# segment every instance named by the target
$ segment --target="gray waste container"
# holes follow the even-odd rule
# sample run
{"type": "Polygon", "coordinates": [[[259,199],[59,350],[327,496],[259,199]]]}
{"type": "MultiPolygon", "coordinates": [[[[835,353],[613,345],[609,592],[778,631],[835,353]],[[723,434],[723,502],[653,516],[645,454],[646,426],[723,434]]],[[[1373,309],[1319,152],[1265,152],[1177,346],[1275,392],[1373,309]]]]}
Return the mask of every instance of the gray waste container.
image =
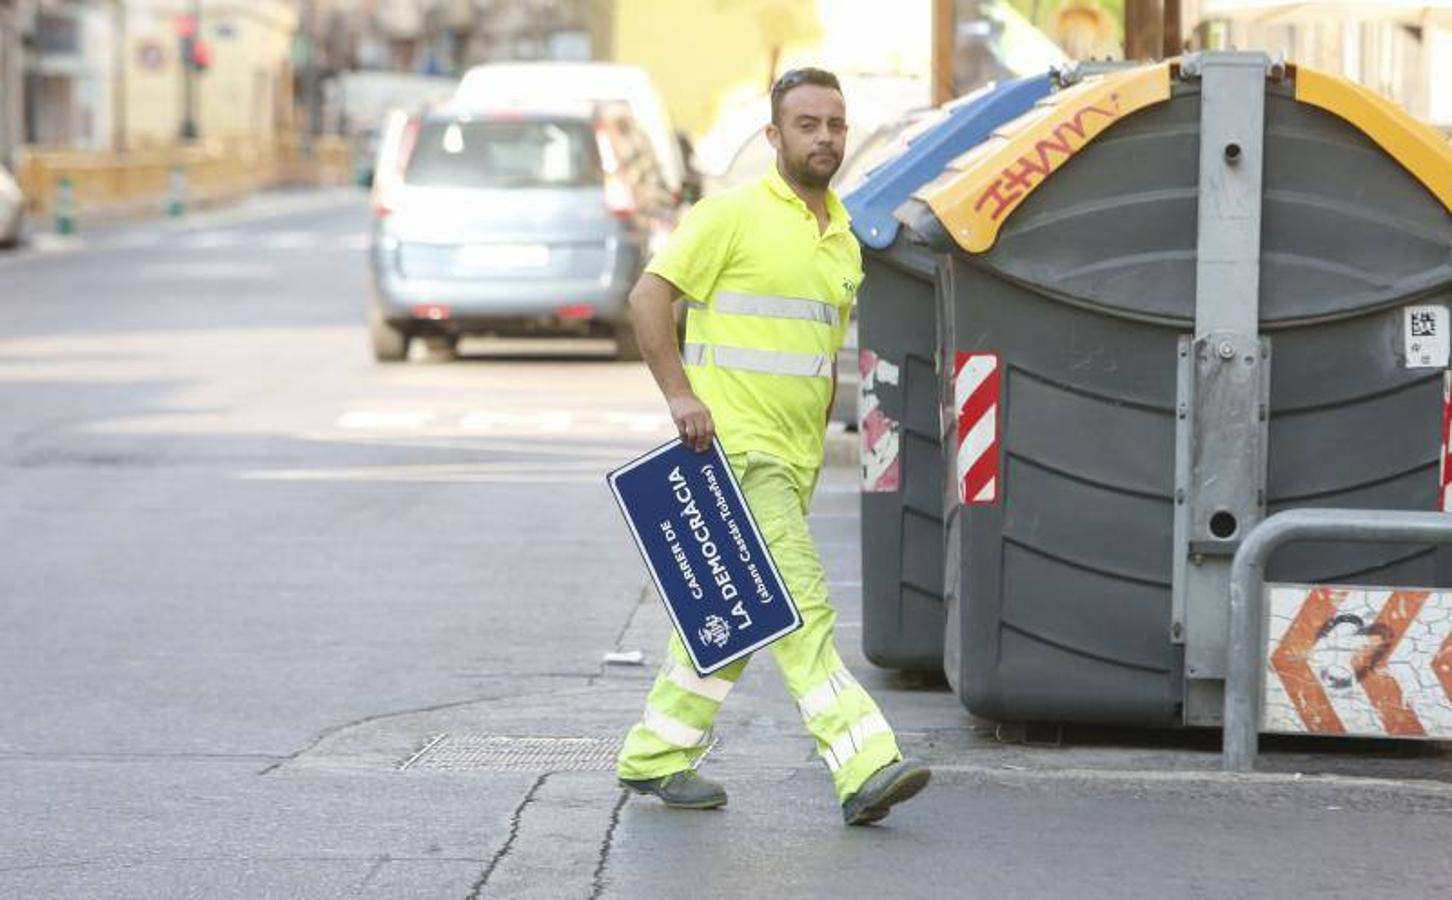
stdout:
{"type": "Polygon", "coordinates": [[[945,106],[933,122],[923,123],[897,156],[883,162],[843,197],[863,249],[865,277],[858,299],[858,338],[860,358],[859,432],[862,442],[861,540],[865,655],[878,666],[903,670],[941,672],[943,660],[943,446],[938,407],[935,359],[937,306],[932,251],[922,243],[904,239],[892,212],[916,190],[940,174],[948,162],[985,140],[996,127],[1025,113],[1051,90],[1052,78],[1048,74],[1004,83],[945,106]]]}
{"type": "MultiPolygon", "coordinates": [[[[1220,719],[1225,663],[1229,561],[1240,538],[1269,513],[1293,506],[1441,510],[1447,308],[1452,299],[1452,150],[1442,137],[1362,88],[1313,71],[1274,66],[1261,54],[1208,54],[1168,64],[1086,78],[950,167],[898,214],[940,251],[942,414],[956,425],[945,590],[949,618],[945,669],[959,697],[972,712],[1002,721],[1215,725],[1220,719]]],[[[1420,546],[1303,544],[1278,555],[1269,576],[1278,581],[1452,585],[1448,552],[1420,546]]]]}

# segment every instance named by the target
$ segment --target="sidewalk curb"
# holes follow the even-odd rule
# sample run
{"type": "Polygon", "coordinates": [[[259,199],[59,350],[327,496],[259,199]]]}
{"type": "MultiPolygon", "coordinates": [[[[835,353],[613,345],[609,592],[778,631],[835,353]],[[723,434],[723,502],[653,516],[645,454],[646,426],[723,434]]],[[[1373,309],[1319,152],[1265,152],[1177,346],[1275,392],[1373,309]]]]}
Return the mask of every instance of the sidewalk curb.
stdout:
{"type": "Polygon", "coordinates": [[[148,217],[110,223],[64,236],[49,227],[28,227],[17,245],[0,253],[0,267],[87,250],[108,249],[110,241],[120,236],[148,229],[168,235],[179,235],[206,229],[234,227],[297,215],[361,205],[363,199],[356,188],[342,187],[307,191],[287,190],[255,193],[235,202],[178,218],[148,217]]]}
{"type": "Polygon", "coordinates": [[[933,771],[947,775],[962,775],[1013,783],[1068,781],[1113,783],[1131,785],[1185,785],[1189,786],[1334,788],[1339,790],[1363,792],[1380,791],[1452,802],[1452,783],[1419,779],[1401,779],[1330,774],[1270,773],[1232,773],[1214,770],[1147,770],[1080,768],[1044,768],[935,763],[931,764],[933,771]]]}

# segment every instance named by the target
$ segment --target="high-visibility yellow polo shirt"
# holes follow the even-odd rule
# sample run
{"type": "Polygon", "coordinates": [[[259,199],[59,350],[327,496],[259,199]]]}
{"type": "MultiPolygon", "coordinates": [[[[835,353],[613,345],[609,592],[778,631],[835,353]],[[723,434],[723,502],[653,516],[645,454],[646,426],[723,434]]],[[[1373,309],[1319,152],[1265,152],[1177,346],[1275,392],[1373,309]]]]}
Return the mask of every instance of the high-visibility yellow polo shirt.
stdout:
{"type": "Polygon", "coordinates": [[[683,360],[692,388],[711,412],[721,443],[729,455],[758,450],[813,469],[822,464],[824,435],[836,355],[843,342],[862,273],[861,254],[845,208],[834,194],[828,193],[829,225],[823,233],[805,202],[793,192],[773,164],[762,179],[697,202],[646,269],[674,284],[687,298],[689,308],[683,360]]]}

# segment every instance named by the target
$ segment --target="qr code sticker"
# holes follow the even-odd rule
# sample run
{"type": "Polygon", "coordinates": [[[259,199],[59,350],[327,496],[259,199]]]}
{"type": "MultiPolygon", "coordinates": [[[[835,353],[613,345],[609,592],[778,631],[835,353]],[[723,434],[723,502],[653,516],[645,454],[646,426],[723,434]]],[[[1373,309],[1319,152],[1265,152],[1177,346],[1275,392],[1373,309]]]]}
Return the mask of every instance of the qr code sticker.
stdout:
{"type": "Polygon", "coordinates": [[[1449,333],[1449,310],[1443,305],[1418,305],[1404,307],[1404,363],[1407,368],[1446,368],[1449,364],[1449,358],[1452,354],[1452,337],[1449,333]]]}
{"type": "Polygon", "coordinates": [[[1435,337],[1438,333],[1437,324],[1437,316],[1433,310],[1417,310],[1410,313],[1410,332],[1412,337],[1435,337]]]}

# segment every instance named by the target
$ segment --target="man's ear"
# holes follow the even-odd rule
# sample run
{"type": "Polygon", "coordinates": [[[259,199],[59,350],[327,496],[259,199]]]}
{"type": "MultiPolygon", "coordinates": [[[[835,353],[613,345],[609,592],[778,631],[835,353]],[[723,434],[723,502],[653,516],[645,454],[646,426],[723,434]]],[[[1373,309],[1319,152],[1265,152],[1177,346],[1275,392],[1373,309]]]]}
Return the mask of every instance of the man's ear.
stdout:
{"type": "Polygon", "coordinates": [[[781,149],[781,135],[779,129],[773,124],[769,124],[765,126],[765,133],[768,140],[773,149],[779,152],[781,149]]]}

